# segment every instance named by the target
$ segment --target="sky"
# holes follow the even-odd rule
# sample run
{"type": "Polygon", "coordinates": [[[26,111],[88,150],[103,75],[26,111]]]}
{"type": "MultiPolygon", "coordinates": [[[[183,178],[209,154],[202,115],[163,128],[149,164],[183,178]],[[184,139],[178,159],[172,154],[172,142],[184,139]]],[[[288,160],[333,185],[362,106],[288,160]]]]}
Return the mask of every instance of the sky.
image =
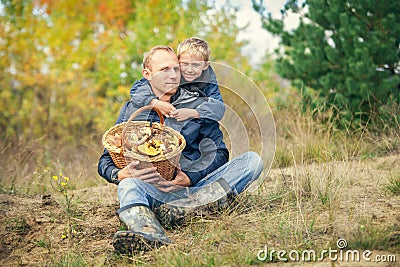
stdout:
{"type": "MultiPolygon", "coordinates": [[[[248,28],[238,36],[238,40],[246,39],[250,42],[243,50],[244,54],[249,57],[252,63],[259,63],[265,53],[272,53],[274,49],[278,47],[279,43],[279,38],[274,37],[261,26],[260,16],[252,7],[251,0],[233,0],[229,3],[240,8],[237,14],[237,20],[238,26],[243,26],[249,23],[248,28]]],[[[270,12],[274,18],[280,18],[281,16],[280,10],[282,9],[286,1],[287,0],[264,0],[264,4],[268,12],[270,12]]],[[[297,27],[299,21],[297,16],[294,14],[289,14],[285,21],[286,28],[291,29],[297,27]]]]}

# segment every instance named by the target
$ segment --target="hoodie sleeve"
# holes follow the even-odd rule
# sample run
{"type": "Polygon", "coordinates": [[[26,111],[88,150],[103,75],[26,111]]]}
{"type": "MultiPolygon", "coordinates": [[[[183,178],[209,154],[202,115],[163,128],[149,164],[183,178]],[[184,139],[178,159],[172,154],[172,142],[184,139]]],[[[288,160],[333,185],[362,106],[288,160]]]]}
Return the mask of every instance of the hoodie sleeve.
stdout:
{"type": "Polygon", "coordinates": [[[134,101],[137,105],[142,106],[149,105],[151,100],[157,98],[151,89],[149,82],[146,79],[142,78],[134,83],[131,88],[130,93],[131,96],[134,101]]]}
{"type": "Polygon", "coordinates": [[[210,97],[209,97],[207,101],[199,105],[196,109],[199,112],[200,118],[209,119],[216,121],[220,121],[222,118],[225,112],[225,106],[223,102],[210,97]]]}
{"type": "Polygon", "coordinates": [[[216,75],[211,66],[208,67],[208,68],[210,72],[210,80],[209,80],[208,84],[204,90],[204,91],[207,96],[223,103],[223,99],[220,92],[218,84],[216,75]]]}
{"type": "Polygon", "coordinates": [[[209,67],[210,75],[210,79],[207,86],[205,87],[204,92],[208,96],[208,101],[203,103],[195,109],[199,112],[200,118],[209,119],[216,121],[220,121],[224,115],[225,111],[225,105],[221,96],[217,80],[216,75],[210,65],[209,67]]]}

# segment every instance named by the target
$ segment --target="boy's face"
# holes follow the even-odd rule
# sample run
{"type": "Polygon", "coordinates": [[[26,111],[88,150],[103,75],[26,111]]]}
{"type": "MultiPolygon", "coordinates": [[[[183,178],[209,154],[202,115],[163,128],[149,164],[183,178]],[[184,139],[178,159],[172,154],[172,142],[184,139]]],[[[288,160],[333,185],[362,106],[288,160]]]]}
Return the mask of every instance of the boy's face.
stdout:
{"type": "Polygon", "coordinates": [[[188,53],[184,53],[180,55],[180,57],[179,62],[181,70],[181,74],[186,81],[191,82],[200,77],[202,73],[202,71],[207,69],[209,65],[209,62],[202,59],[201,56],[195,56],[191,55],[188,53]]]}

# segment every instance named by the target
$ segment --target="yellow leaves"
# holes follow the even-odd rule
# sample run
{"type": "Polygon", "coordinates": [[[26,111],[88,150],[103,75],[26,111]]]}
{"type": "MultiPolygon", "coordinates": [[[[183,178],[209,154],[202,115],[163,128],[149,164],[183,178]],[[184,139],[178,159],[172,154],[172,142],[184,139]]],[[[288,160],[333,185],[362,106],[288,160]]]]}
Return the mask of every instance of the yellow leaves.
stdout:
{"type": "MultiPolygon", "coordinates": [[[[4,133],[14,134],[17,128],[20,135],[32,137],[51,135],[59,140],[76,139],[77,136],[91,136],[102,132],[113,123],[123,101],[129,99],[129,89],[134,80],[141,78],[140,65],[143,53],[158,44],[170,45],[176,48],[178,43],[187,37],[200,34],[210,42],[214,58],[222,59],[238,57],[235,40],[226,29],[233,25],[224,20],[218,20],[215,28],[210,28],[209,18],[207,11],[213,8],[205,1],[195,0],[188,3],[176,0],[157,0],[143,1],[121,0],[59,0],[36,0],[32,1],[14,1],[25,18],[12,21],[13,14],[6,7],[3,11],[5,16],[0,16],[0,70],[5,70],[0,77],[0,108],[3,112],[0,121],[0,128],[5,128],[4,133]],[[45,4],[48,9],[41,9],[45,4]],[[224,58],[223,53],[230,54],[224,58]]],[[[212,15],[219,12],[213,9],[212,15]]]]}
{"type": "Polygon", "coordinates": [[[102,0],[98,5],[98,13],[100,17],[99,19],[108,27],[116,26],[119,28],[125,27],[127,21],[131,15],[134,9],[130,1],[124,0],[102,0]]]}
{"type": "Polygon", "coordinates": [[[126,94],[127,91],[128,93],[130,88],[128,86],[124,86],[120,85],[117,87],[117,90],[118,94],[122,95],[126,94]]]}

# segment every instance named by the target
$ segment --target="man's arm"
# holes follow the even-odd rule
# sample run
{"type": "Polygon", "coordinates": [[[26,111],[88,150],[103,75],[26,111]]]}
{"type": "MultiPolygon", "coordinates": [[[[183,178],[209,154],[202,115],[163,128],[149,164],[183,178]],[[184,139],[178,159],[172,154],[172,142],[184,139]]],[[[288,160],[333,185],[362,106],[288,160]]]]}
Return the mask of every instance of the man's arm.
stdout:
{"type": "MultiPolygon", "coordinates": [[[[107,182],[118,184],[118,180],[112,178],[111,175],[114,169],[117,169],[117,167],[114,163],[107,149],[104,149],[103,153],[99,159],[98,166],[98,171],[99,175],[103,177],[107,182]]],[[[115,124],[117,124],[121,123],[126,120],[127,114],[126,115],[129,104],[129,102],[128,102],[123,105],[123,106],[120,111],[120,113],[115,124]]]]}
{"type": "Polygon", "coordinates": [[[104,151],[99,160],[98,167],[98,171],[99,175],[103,177],[104,179],[110,183],[113,183],[118,184],[118,181],[111,178],[112,171],[117,168],[114,163],[111,157],[111,156],[107,150],[108,149],[104,149],[104,151]]]}
{"type": "Polygon", "coordinates": [[[142,78],[134,83],[131,88],[130,93],[131,96],[135,103],[139,106],[144,106],[149,105],[152,100],[156,100],[157,98],[156,96],[151,89],[149,82],[146,79],[142,78]]]}

